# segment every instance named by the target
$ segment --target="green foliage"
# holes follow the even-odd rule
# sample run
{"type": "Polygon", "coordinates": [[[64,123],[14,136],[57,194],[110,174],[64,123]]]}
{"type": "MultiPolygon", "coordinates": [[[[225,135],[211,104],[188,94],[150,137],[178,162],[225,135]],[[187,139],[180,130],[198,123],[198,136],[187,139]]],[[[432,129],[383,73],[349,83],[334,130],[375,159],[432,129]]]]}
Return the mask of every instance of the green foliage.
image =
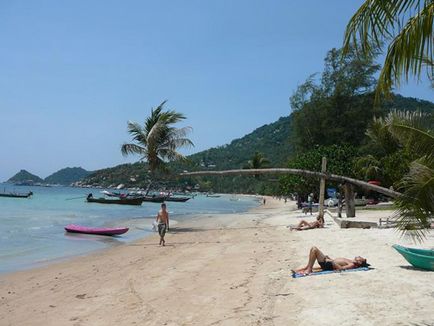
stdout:
{"type": "Polygon", "coordinates": [[[260,169],[268,166],[270,162],[269,161],[263,154],[257,151],[255,153],[249,161],[248,159],[247,165],[244,167],[247,169],[260,169]]]}
{"type": "Polygon", "coordinates": [[[148,183],[149,177],[148,166],[144,163],[138,162],[133,164],[124,164],[109,168],[99,170],[95,171],[82,180],[83,184],[106,187],[115,187],[120,184],[124,184],[130,187],[144,187],[148,183]]]}
{"type": "Polygon", "coordinates": [[[71,168],[67,167],[67,168],[62,169],[52,174],[44,179],[44,182],[48,184],[54,184],[69,185],[82,179],[89,175],[91,172],[87,171],[84,169],[80,167],[75,167],[71,168]]]}
{"type": "MultiPolygon", "coordinates": [[[[342,175],[350,177],[354,177],[353,168],[353,161],[358,149],[350,145],[332,145],[330,146],[317,146],[306,152],[296,156],[291,159],[288,165],[289,168],[310,170],[313,171],[321,171],[322,156],[327,158],[327,173],[342,175]]],[[[302,177],[291,175],[280,178],[280,186],[283,194],[288,194],[295,193],[304,196],[312,192],[316,193],[319,188],[318,179],[314,178],[302,177]]]]}
{"type": "Polygon", "coordinates": [[[312,76],[303,84],[297,90],[291,98],[291,105],[293,109],[293,130],[292,139],[297,151],[302,152],[316,145],[349,144],[357,146],[364,140],[366,127],[378,110],[373,105],[372,91],[375,85],[374,75],[380,67],[373,62],[373,58],[358,58],[353,51],[342,60],[341,50],[331,49],[325,59],[325,66],[319,83],[314,80],[312,76]]]}
{"type": "Polygon", "coordinates": [[[13,183],[26,182],[41,183],[44,181],[41,178],[25,170],[20,170],[20,171],[8,180],[7,182],[13,183]]]}
{"type": "Polygon", "coordinates": [[[426,235],[426,230],[429,226],[430,221],[434,216],[434,125],[426,115],[418,112],[392,112],[387,117],[386,122],[390,131],[393,135],[407,151],[417,158],[410,165],[409,171],[402,179],[399,184],[399,190],[403,192],[403,195],[397,199],[396,203],[398,207],[398,228],[402,231],[411,235],[420,240],[426,235]]]}
{"type": "Polygon", "coordinates": [[[192,164],[186,168],[223,170],[225,169],[242,168],[251,159],[255,152],[259,152],[270,161],[270,166],[284,167],[291,153],[290,137],[291,125],[291,117],[283,117],[275,122],[258,128],[251,133],[241,138],[233,140],[230,144],[206,150],[189,156],[188,159],[192,164]]]}
{"type": "Polygon", "coordinates": [[[344,45],[347,52],[354,46],[361,55],[370,55],[383,49],[383,47],[387,48],[384,64],[380,74],[377,89],[377,94],[389,94],[393,85],[399,85],[402,78],[408,79],[411,74],[419,78],[425,69],[429,77],[433,80],[434,74],[434,45],[433,38],[434,2],[430,0],[396,0],[392,1],[376,0],[366,0],[357,11],[349,22],[346,29],[344,45]]]}
{"type": "Polygon", "coordinates": [[[166,101],[164,101],[156,108],[151,110],[151,115],[145,120],[144,127],[135,122],[128,122],[128,132],[132,135],[134,143],[122,144],[121,151],[123,155],[137,154],[141,156],[141,160],[147,161],[152,172],[158,168],[162,168],[165,162],[175,160],[184,159],[184,156],[177,152],[178,148],[194,145],[186,136],[191,131],[191,127],[177,128],[173,127],[173,125],[185,119],[184,115],[173,110],[163,111],[166,101]]]}

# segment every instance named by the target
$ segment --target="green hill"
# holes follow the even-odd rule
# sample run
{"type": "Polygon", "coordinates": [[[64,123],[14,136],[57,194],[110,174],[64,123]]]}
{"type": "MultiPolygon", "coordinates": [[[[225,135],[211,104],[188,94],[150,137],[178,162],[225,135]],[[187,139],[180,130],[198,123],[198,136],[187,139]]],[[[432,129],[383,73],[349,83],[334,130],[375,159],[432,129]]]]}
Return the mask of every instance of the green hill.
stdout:
{"type": "MultiPolygon", "coordinates": [[[[291,118],[289,116],[281,118],[277,121],[258,128],[251,133],[241,138],[233,140],[230,144],[225,145],[199,152],[189,156],[187,162],[177,162],[169,163],[169,169],[173,175],[169,176],[160,176],[167,182],[173,179],[174,175],[183,170],[219,169],[242,168],[253,155],[257,151],[263,153],[270,162],[270,166],[284,166],[291,152],[290,147],[290,124],[291,118]]],[[[130,187],[144,187],[147,183],[147,168],[145,163],[135,163],[133,164],[124,164],[109,168],[98,170],[94,172],[82,180],[83,184],[91,185],[112,186],[124,184],[130,187]]]]}
{"type": "Polygon", "coordinates": [[[249,134],[241,138],[233,140],[230,144],[210,149],[191,155],[188,157],[195,167],[200,168],[226,169],[241,168],[246,165],[247,161],[254,155],[255,151],[262,153],[270,162],[270,166],[280,167],[284,167],[291,153],[290,137],[291,125],[291,116],[283,117],[276,121],[258,128],[249,134]]]}
{"type": "Polygon", "coordinates": [[[44,180],[37,176],[32,174],[25,170],[20,170],[20,171],[8,180],[7,182],[14,183],[24,183],[29,184],[38,183],[42,183],[43,181],[44,180]]]}
{"type": "MultiPolygon", "coordinates": [[[[292,153],[291,136],[292,115],[280,118],[275,122],[260,127],[248,134],[225,145],[202,151],[188,156],[187,162],[173,162],[168,165],[171,175],[161,175],[157,178],[168,186],[192,186],[199,182],[202,191],[211,190],[218,192],[231,192],[270,193],[270,189],[278,188],[277,180],[268,178],[251,179],[254,177],[223,177],[177,178],[178,173],[185,170],[189,171],[234,169],[243,168],[256,151],[261,152],[270,162],[270,166],[277,167],[286,167],[292,153]]],[[[129,187],[146,187],[148,181],[146,164],[141,163],[125,164],[96,171],[82,180],[81,184],[108,186],[123,184],[129,187]]],[[[420,110],[426,112],[434,112],[434,103],[427,101],[395,95],[392,99],[386,102],[381,110],[382,114],[394,109],[401,110],[420,110]]],[[[368,122],[360,128],[366,129],[368,122]]],[[[371,121],[370,117],[365,121],[371,121]]]]}
{"type": "Polygon", "coordinates": [[[45,183],[52,184],[69,185],[82,179],[89,175],[91,172],[88,171],[80,167],[67,167],[56,172],[45,178],[44,181],[45,183]]]}
{"type": "Polygon", "coordinates": [[[132,187],[135,186],[139,187],[143,187],[146,183],[147,169],[147,165],[143,163],[138,162],[133,164],[124,164],[109,168],[101,169],[93,172],[82,180],[77,183],[79,185],[83,184],[88,185],[100,185],[106,187],[115,187],[121,184],[125,184],[132,187]]]}

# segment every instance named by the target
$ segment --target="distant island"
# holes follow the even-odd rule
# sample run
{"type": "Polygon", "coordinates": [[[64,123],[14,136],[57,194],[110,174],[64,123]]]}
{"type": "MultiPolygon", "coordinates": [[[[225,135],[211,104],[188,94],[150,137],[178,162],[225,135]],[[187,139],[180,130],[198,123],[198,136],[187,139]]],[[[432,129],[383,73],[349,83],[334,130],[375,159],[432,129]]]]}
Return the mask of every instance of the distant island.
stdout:
{"type": "Polygon", "coordinates": [[[23,169],[18,172],[14,176],[7,180],[8,183],[12,183],[16,185],[63,185],[68,186],[84,178],[92,173],[80,167],[67,167],[56,172],[50,175],[44,179],[27,171],[23,169]]]}
{"type": "Polygon", "coordinates": [[[19,185],[31,185],[39,183],[43,183],[44,181],[43,179],[23,169],[22,169],[7,181],[7,182],[12,183],[19,185]]]}
{"type": "Polygon", "coordinates": [[[63,169],[62,169],[52,174],[44,179],[44,182],[48,184],[71,185],[71,184],[80,180],[92,173],[92,172],[86,170],[80,167],[68,167],[63,169]]]}

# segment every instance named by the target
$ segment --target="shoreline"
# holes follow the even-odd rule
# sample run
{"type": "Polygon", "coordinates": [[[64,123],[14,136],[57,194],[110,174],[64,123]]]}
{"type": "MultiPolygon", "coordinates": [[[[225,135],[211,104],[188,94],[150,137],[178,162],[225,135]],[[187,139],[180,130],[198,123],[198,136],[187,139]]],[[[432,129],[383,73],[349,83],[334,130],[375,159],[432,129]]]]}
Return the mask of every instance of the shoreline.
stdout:
{"type": "MultiPolygon", "coordinates": [[[[65,253],[58,251],[42,253],[39,257],[28,257],[19,258],[15,262],[6,260],[5,264],[0,270],[0,276],[22,271],[29,270],[36,268],[41,268],[59,262],[63,262],[76,257],[83,257],[90,254],[105,251],[117,246],[135,242],[153,235],[151,225],[152,221],[155,217],[153,213],[142,216],[135,216],[126,217],[118,216],[117,218],[103,221],[101,227],[111,227],[121,225],[128,225],[130,232],[126,234],[126,237],[119,237],[93,236],[93,238],[88,238],[84,235],[67,233],[62,229],[59,234],[65,233],[65,237],[72,238],[76,240],[81,240],[77,250],[70,250],[65,246],[65,253]],[[27,258],[26,262],[23,258],[27,258]],[[85,244],[87,241],[88,245],[85,244]]],[[[194,212],[193,213],[185,212],[178,207],[174,209],[179,213],[172,215],[175,223],[196,215],[203,215],[202,213],[194,212]]],[[[242,195],[252,201],[250,205],[259,205],[253,200],[256,196],[242,195]]],[[[231,212],[218,213],[212,212],[206,214],[230,214],[231,212]]],[[[159,204],[154,206],[156,214],[159,208],[159,204]]],[[[71,242],[71,249],[75,245],[71,242]]]]}
{"type": "MultiPolygon", "coordinates": [[[[325,228],[299,232],[289,231],[287,226],[309,216],[293,210],[294,202],[285,203],[269,198],[266,204],[240,214],[219,214],[210,218],[203,216],[184,221],[167,233],[167,247],[159,247],[157,237],[153,236],[97,253],[40,268],[0,276],[0,324],[11,325],[209,325],[309,325],[313,323],[349,325],[391,325],[415,323],[426,324],[434,322],[432,307],[434,293],[426,285],[434,281],[434,273],[412,269],[404,259],[390,247],[398,238],[391,229],[341,229],[327,216],[325,228]],[[291,279],[290,270],[306,263],[308,250],[314,244],[330,256],[353,257],[358,254],[366,256],[374,269],[366,272],[326,275],[296,279],[291,279]]],[[[431,233],[424,246],[434,246],[434,238],[431,233]]],[[[405,244],[406,239],[398,240],[405,244]]]]}

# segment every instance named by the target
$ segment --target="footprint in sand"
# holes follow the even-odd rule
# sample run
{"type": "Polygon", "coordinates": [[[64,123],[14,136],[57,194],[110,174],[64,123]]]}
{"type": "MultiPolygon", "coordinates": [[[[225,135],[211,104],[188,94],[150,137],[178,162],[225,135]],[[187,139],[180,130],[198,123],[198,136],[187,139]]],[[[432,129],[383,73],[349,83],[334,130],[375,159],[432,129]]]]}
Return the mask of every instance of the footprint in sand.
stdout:
{"type": "Polygon", "coordinates": [[[79,299],[85,299],[85,298],[87,294],[81,294],[74,296],[79,299]]]}

